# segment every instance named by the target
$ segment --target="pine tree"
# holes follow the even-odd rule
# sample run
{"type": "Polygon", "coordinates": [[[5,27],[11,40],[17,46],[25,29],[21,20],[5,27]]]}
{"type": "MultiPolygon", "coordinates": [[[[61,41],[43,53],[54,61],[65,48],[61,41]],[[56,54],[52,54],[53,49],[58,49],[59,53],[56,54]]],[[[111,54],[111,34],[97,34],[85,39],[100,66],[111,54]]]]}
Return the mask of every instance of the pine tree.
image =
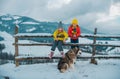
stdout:
{"type": "Polygon", "coordinates": [[[5,47],[5,45],[4,44],[0,44],[0,53],[2,53],[2,52],[5,47]]]}

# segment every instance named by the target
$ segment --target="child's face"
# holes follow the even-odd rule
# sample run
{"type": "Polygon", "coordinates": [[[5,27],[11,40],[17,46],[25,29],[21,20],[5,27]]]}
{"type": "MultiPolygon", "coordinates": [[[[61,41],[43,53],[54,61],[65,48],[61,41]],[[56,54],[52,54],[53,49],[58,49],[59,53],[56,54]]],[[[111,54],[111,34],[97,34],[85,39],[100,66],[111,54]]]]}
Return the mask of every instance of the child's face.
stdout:
{"type": "Polygon", "coordinates": [[[77,24],[72,24],[72,27],[75,28],[76,28],[77,24]]]}
{"type": "Polygon", "coordinates": [[[76,28],[77,24],[72,24],[74,28],[75,26],[76,28]]]}
{"type": "Polygon", "coordinates": [[[61,32],[63,31],[63,28],[59,28],[58,31],[61,32]]]}

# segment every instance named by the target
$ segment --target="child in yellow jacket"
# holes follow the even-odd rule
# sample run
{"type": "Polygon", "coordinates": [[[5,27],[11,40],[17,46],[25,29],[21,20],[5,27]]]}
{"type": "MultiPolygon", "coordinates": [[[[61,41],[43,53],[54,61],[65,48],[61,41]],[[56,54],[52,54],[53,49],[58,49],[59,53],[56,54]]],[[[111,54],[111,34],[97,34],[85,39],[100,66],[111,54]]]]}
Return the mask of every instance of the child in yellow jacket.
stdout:
{"type": "Polygon", "coordinates": [[[64,56],[64,54],[62,46],[64,42],[65,42],[68,37],[68,36],[67,32],[63,29],[62,24],[62,22],[60,22],[57,30],[55,30],[54,34],[53,32],[54,41],[51,49],[51,53],[49,54],[49,58],[52,58],[54,54],[54,52],[56,48],[57,47],[60,52],[63,58],[64,56]]]}

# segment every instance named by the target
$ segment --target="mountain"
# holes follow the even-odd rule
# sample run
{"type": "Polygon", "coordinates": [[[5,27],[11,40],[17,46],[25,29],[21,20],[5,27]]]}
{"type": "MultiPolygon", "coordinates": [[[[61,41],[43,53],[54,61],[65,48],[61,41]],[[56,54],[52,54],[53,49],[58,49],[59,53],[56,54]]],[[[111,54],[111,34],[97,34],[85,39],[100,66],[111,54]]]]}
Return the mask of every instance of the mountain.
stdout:
{"type": "MultiPolygon", "coordinates": [[[[53,33],[54,31],[58,26],[58,22],[41,22],[29,17],[25,16],[14,15],[6,14],[8,15],[4,15],[0,16],[0,31],[5,31],[10,34],[13,35],[14,35],[14,32],[16,24],[19,26],[19,33],[53,33]]],[[[90,31],[88,27],[88,29],[84,28],[84,26],[81,26],[81,32],[85,34],[93,34],[93,31],[90,31]]],[[[67,31],[68,27],[70,24],[63,24],[64,29],[67,31]]],[[[98,40],[112,40],[114,39],[108,38],[98,38],[98,40]]],[[[97,33],[100,34],[104,34],[102,33],[97,33]]],[[[1,37],[0,40],[3,40],[1,37]]],[[[89,39],[91,39],[90,37],[89,39]]]]}
{"type": "MultiPolygon", "coordinates": [[[[18,26],[19,24],[19,32],[22,33],[53,33],[54,31],[58,26],[58,22],[41,22],[29,17],[25,16],[14,15],[6,14],[8,15],[4,15],[0,16],[0,31],[5,31],[13,35],[14,33],[16,23],[18,26]]],[[[87,29],[86,29],[82,27],[81,28],[82,33],[93,33],[87,29]]],[[[70,24],[63,24],[64,29],[67,31],[67,29],[69,25],[70,24]]]]}
{"type": "Polygon", "coordinates": [[[4,39],[4,38],[0,36],[0,41],[3,41],[4,39]]]}

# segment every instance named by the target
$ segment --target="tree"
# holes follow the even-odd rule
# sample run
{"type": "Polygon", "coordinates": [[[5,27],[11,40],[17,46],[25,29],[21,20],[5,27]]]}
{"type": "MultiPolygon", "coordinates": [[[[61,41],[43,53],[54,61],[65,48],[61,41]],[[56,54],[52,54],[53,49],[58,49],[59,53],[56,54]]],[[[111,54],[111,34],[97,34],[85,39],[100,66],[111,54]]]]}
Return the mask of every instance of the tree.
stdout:
{"type": "Polygon", "coordinates": [[[3,57],[2,52],[2,51],[5,47],[5,45],[4,44],[0,44],[0,59],[2,59],[2,55],[3,57]]]}
{"type": "Polygon", "coordinates": [[[2,53],[2,52],[5,47],[5,45],[4,44],[0,44],[0,53],[2,53]]]}

